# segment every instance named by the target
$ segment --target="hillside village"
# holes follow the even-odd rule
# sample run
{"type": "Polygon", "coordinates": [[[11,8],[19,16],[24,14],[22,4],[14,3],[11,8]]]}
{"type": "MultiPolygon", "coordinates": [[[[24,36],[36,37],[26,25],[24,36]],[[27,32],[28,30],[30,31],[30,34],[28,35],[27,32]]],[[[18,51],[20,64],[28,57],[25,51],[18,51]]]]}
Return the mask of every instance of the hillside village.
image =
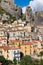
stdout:
{"type": "MultiPolygon", "coordinates": [[[[31,8],[28,6],[26,9],[26,13],[25,14],[21,14],[22,12],[21,8],[20,8],[18,13],[16,12],[15,11],[15,10],[16,9],[12,9],[12,7],[10,8],[13,10],[14,10],[14,11],[14,12],[5,8],[5,6],[3,6],[4,2],[7,7],[8,4],[12,4],[12,6],[13,6],[15,5],[11,3],[11,1],[10,3],[6,1],[10,1],[12,0],[2,0],[1,3],[1,7],[0,5],[1,9],[0,10],[4,9],[3,10],[3,15],[1,12],[0,15],[0,57],[2,55],[8,60],[13,60],[14,56],[18,62],[19,60],[20,62],[20,52],[22,52],[24,56],[28,55],[32,56],[35,55],[39,55],[42,50],[43,52],[43,11],[38,11],[34,13],[33,13],[31,8]],[[19,16],[23,16],[23,18],[21,17],[19,16]],[[7,22],[10,21],[9,23],[7,22]],[[11,15],[11,19],[10,17],[11,15]],[[6,14],[7,13],[9,14],[6,14]]],[[[17,6],[14,7],[15,8],[17,6]]],[[[17,8],[19,8],[18,6],[17,8]]]]}

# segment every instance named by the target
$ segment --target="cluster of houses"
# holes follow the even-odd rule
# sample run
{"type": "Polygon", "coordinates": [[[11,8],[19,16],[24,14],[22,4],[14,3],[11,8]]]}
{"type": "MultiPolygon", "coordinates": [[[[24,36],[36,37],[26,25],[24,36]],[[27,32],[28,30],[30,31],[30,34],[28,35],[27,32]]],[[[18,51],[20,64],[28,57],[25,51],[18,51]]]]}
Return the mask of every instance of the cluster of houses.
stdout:
{"type": "Polygon", "coordinates": [[[39,55],[40,52],[43,51],[43,33],[40,32],[40,31],[43,27],[43,26],[41,26],[37,27],[39,26],[35,27],[33,25],[27,24],[27,22],[26,21],[22,21],[20,18],[18,21],[15,21],[11,24],[5,23],[4,25],[0,20],[0,56],[4,56],[6,59],[14,61],[13,60],[15,57],[17,61],[20,61],[20,51],[24,56],[27,55],[31,55],[29,56],[34,55],[39,55]],[[40,28],[39,29],[39,27],[40,27],[40,28]]]}

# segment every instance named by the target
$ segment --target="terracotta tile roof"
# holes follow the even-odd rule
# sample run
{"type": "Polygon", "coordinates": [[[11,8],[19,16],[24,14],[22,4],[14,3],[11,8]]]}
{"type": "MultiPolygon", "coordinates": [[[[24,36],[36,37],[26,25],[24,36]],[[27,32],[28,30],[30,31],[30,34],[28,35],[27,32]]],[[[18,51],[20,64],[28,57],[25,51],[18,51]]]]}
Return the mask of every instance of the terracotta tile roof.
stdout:
{"type": "Polygon", "coordinates": [[[9,32],[16,32],[25,31],[27,29],[23,29],[19,30],[9,30],[9,32]]]}
{"type": "Polygon", "coordinates": [[[7,46],[1,46],[0,49],[7,50],[14,50],[19,49],[14,46],[11,47],[7,46]]]}
{"type": "Polygon", "coordinates": [[[0,41],[4,40],[8,40],[5,38],[1,38],[0,41]]]}
{"type": "Polygon", "coordinates": [[[23,36],[25,37],[21,37],[24,38],[30,38],[30,36],[23,36]]]}
{"type": "Polygon", "coordinates": [[[31,42],[24,42],[23,45],[33,45],[33,43],[31,42]]]}
{"type": "Polygon", "coordinates": [[[5,38],[0,38],[3,40],[8,40],[5,38]]]}
{"type": "Polygon", "coordinates": [[[21,40],[9,40],[9,43],[17,42],[21,42],[21,40]]]}
{"type": "Polygon", "coordinates": [[[8,46],[2,46],[2,49],[5,50],[10,50],[12,49],[8,46]]]}

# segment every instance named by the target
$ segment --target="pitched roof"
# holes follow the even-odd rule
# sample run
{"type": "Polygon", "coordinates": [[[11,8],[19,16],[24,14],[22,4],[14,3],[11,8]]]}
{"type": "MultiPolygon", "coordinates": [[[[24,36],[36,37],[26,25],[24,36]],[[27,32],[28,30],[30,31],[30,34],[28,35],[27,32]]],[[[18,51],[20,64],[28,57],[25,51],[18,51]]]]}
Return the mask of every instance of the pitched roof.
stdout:
{"type": "Polygon", "coordinates": [[[24,42],[23,45],[33,45],[33,42],[24,42]]]}
{"type": "Polygon", "coordinates": [[[0,41],[4,40],[8,40],[5,38],[1,38],[0,41]]]}
{"type": "Polygon", "coordinates": [[[2,46],[2,49],[5,50],[11,50],[11,47],[7,46],[2,46]]]}
{"type": "Polygon", "coordinates": [[[21,42],[21,40],[9,40],[9,43],[17,42],[21,42]]]}
{"type": "Polygon", "coordinates": [[[19,49],[14,46],[11,47],[7,46],[0,46],[0,49],[7,50],[14,50],[19,49]]]}
{"type": "Polygon", "coordinates": [[[23,29],[19,30],[9,30],[9,32],[16,32],[25,31],[27,29],[23,29]]]}

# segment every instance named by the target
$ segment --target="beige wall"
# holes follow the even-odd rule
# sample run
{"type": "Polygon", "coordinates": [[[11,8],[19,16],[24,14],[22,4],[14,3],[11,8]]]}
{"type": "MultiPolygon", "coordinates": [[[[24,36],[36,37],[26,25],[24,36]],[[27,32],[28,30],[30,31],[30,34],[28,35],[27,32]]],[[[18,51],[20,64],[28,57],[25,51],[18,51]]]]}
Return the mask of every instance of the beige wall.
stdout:
{"type": "Polygon", "coordinates": [[[34,54],[34,50],[33,45],[21,45],[21,52],[25,55],[33,55],[34,54]]]}

